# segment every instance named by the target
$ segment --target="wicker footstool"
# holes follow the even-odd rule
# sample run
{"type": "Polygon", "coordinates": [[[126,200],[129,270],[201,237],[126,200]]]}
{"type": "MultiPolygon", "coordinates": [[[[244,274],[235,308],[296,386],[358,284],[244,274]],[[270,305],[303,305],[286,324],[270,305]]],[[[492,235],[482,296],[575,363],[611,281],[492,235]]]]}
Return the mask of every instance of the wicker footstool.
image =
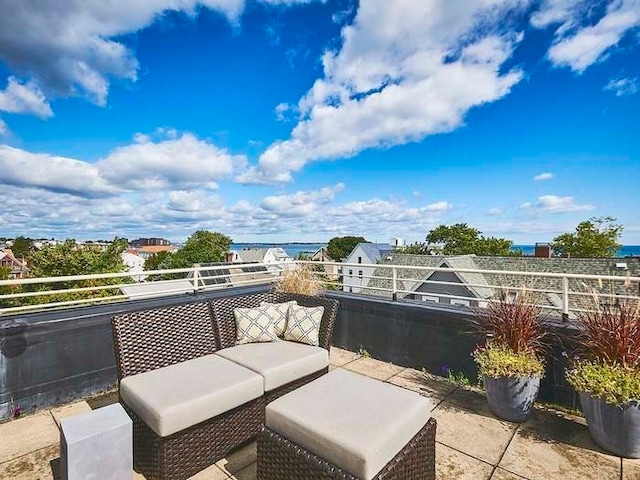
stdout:
{"type": "Polygon", "coordinates": [[[435,443],[436,421],[430,417],[431,405],[428,400],[413,392],[341,369],[337,369],[267,405],[265,425],[258,436],[258,480],[349,479],[422,480],[435,478],[435,443]]]}

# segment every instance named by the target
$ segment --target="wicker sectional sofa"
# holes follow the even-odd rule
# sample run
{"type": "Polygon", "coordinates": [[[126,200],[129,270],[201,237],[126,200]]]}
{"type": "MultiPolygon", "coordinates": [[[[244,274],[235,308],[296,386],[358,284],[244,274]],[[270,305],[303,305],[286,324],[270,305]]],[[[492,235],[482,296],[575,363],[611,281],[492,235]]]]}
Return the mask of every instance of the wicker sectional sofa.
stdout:
{"type": "Polygon", "coordinates": [[[134,467],[148,479],[180,479],[189,477],[227,455],[232,449],[257,436],[265,417],[265,407],[267,403],[319,377],[328,372],[328,353],[339,302],[334,300],[290,294],[269,292],[233,296],[166,307],[128,312],[113,317],[112,325],[118,374],[120,402],[134,421],[134,467]],[[283,341],[266,344],[236,345],[236,327],[233,311],[239,307],[258,307],[262,302],[281,303],[294,300],[304,307],[324,306],[324,312],[320,327],[318,347],[283,341]]]}

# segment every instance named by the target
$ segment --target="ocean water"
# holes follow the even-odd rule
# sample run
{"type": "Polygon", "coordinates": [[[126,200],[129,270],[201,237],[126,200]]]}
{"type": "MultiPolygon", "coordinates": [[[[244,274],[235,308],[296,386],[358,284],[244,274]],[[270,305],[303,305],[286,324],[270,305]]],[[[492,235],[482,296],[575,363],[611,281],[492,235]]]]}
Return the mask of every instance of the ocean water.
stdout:
{"type": "MultiPolygon", "coordinates": [[[[640,245],[624,245],[618,252],[616,256],[620,257],[633,256],[640,256],[640,245]]],[[[514,245],[512,249],[516,250],[521,249],[525,255],[534,255],[535,247],[534,245],[514,245]]]]}
{"type": "Polygon", "coordinates": [[[231,245],[231,249],[236,250],[240,250],[244,248],[261,248],[278,247],[283,248],[288,255],[293,258],[297,258],[300,253],[311,254],[315,253],[322,246],[327,244],[319,243],[283,243],[279,244],[275,243],[235,243],[231,245]]]}
{"type": "MultiPolygon", "coordinates": [[[[237,250],[250,247],[255,248],[282,247],[290,257],[295,258],[301,253],[305,253],[312,254],[325,244],[321,243],[259,243],[239,243],[230,245],[232,249],[237,250]]],[[[623,257],[628,256],[640,256],[640,245],[627,245],[622,246],[617,256],[623,257]]],[[[535,245],[514,245],[513,249],[521,249],[525,255],[534,255],[535,245]]]]}

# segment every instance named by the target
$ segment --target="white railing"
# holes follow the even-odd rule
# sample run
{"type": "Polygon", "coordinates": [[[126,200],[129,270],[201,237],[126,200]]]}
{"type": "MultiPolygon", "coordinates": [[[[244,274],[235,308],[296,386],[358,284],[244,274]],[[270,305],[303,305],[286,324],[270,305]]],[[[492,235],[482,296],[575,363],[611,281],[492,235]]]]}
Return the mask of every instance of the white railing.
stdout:
{"type": "Polygon", "coordinates": [[[127,300],[206,291],[233,287],[271,284],[277,281],[284,270],[304,264],[309,265],[327,289],[336,289],[353,293],[389,298],[394,300],[425,301],[452,305],[483,306],[500,291],[515,292],[527,292],[536,295],[543,309],[563,314],[567,319],[579,312],[587,311],[597,295],[597,302],[615,302],[624,299],[640,300],[640,277],[613,275],[606,276],[495,270],[461,269],[384,264],[376,265],[324,262],[297,261],[275,263],[196,266],[189,268],[128,273],[115,273],[58,277],[0,280],[0,314],[26,313],[30,311],[127,300]],[[434,272],[456,273],[456,281],[430,279],[434,272]],[[466,274],[472,274],[475,280],[463,279],[466,274]],[[348,275],[349,269],[357,273],[348,275]]]}

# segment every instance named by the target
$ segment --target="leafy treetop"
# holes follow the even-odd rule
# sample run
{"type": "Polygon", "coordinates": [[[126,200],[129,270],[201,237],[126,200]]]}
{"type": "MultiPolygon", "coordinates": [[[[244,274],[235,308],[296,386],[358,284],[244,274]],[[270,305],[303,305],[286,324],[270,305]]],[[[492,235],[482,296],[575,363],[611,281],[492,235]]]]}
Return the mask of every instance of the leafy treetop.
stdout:
{"type": "Polygon", "coordinates": [[[125,271],[126,267],[122,260],[121,255],[127,248],[127,241],[117,238],[105,249],[91,245],[77,246],[74,240],[68,239],[61,244],[45,246],[41,249],[32,253],[30,269],[30,277],[44,277],[109,273],[113,273],[125,271]]]}
{"type": "Polygon", "coordinates": [[[28,258],[33,250],[33,242],[31,239],[21,236],[14,239],[11,249],[14,255],[17,259],[28,258]]]}
{"type": "Polygon", "coordinates": [[[521,252],[513,252],[511,249],[513,242],[504,238],[490,237],[483,236],[481,231],[475,228],[469,226],[465,223],[459,223],[448,226],[446,225],[441,225],[430,231],[426,238],[427,245],[422,246],[426,251],[428,244],[443,244],[442,253],[445,255],[464,255],[469,254],[484,255],[505,256],[521,254],[521,252]]]}
{"type": "Polygon", "coordinates": [[[619,240],[623,227],[615,223],[616,219],[613,217],[594,217],[578,224],[574,233],[565,233],[555,237],[551,243],[551,247],[556,254],[574,257],[611,257],[615,255],[620,248],[619,240]]]}
{"type": "Polygon", "coordinates": [[[364,237],[348,236],[342,237],[335,237],[330,240],[327,247],[327,252],[330,258],[335,261],[339,261],[348,256],[358,243],[367,243],[364,237]]]}
{"type": "Polygon", "coordinates": [[[221,262],[225,261],[227,253],[233,240],[229,237],[217,232],[211,232],[203,230],[198,230],[188,237],[184,245],[176,252],[166,258],[168,264],[166,268],[187,268],[199,263],[208,263],[221,262]]]}

